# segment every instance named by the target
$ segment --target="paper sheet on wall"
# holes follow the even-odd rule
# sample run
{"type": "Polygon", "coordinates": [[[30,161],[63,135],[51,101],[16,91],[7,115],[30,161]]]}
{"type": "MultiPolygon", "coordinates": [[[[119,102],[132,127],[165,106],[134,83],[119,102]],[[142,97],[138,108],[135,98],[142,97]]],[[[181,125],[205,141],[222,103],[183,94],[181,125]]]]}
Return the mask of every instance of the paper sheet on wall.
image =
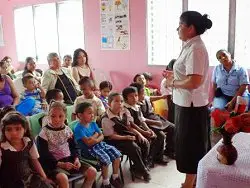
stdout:
{"type": "Polygon", "coordinates": [[[130,33],[129,12],[129,0],[100,0],[100,14],[101,36],[101,49],[104,50],[129,50],[130,48],[130,33]]]}
{"type": "Polygon", "coordinates": [[[0,47],[3,46],[4,46],[4,42],[3,31],[2,20],[2,16],[0,16],[0,47]]]}

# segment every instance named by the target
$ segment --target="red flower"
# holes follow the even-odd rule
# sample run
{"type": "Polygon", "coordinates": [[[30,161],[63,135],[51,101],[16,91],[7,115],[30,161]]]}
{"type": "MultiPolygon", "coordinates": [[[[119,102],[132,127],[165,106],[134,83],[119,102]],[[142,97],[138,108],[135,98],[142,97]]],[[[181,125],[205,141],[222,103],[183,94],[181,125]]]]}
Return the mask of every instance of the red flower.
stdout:
{"type": "Polygon", "coordinates": [[[222,111],[218,109],[216,109],[212,112],[211,113],[211,119],[212,117],[214,121],[214,125],[212,126],[216,127],[220,127],[225,123],[228,118],[229,120],[230,114],[228,111],[222,111]]]}
{"type": "Polygon", "coordinates": [[[237,133],[239,131],[240,127],[236,124],[235,123],[236,121],[232,119],[234,118],[231,118],[227,120],[224,126],[226,131],[226,132],[231,133],[237,133]]]}
{"type": "Polygon", "coordinates": [[[250,133],[250,126],[243,126],[241,129],[242,132],[250,133]]]}
{"type": "Polygon", "coordinates": [[[231,118],[232,120],[232,122],[234,126],[239,128],[239,129],[243,126],[241,118],[241,116],[235,116],[231,118]]]}

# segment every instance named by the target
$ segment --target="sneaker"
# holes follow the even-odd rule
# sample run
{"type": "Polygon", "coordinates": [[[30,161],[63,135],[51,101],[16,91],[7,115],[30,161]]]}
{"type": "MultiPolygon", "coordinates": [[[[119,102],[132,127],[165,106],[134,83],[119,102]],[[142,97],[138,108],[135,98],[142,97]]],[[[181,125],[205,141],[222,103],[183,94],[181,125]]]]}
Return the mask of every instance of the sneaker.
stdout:
{"type": "Polygon", "coordinates": [[[121,179],[119,177],[114,180],[111,176],[110,181],[111,185],[112,185],[116,188],[122,188],[123,186],[121,179]]]}
{"type": "Polygon", "coordinates": [[[111,188],[111,184],[106,185],[102,184],[101,187],[102,188],[111,188]]]}

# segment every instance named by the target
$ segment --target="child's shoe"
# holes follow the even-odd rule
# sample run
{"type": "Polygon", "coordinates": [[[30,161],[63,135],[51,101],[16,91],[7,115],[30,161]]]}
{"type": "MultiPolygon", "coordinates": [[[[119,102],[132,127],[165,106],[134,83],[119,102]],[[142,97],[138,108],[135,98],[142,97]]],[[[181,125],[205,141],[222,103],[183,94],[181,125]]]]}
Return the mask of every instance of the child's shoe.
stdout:
{"type": "Polygon", "coordinates": [[[102,184],[101,187],[102,188],[111,188],[111,184],[106,185],[102,184]]]}
{"type": "Polygon", "coordinates": [[[112,176],[110,179],[111,186],[112,185],[116,188],[122,188],[123,186],[121,179],[119,177],[114,180],[112,176]]]}

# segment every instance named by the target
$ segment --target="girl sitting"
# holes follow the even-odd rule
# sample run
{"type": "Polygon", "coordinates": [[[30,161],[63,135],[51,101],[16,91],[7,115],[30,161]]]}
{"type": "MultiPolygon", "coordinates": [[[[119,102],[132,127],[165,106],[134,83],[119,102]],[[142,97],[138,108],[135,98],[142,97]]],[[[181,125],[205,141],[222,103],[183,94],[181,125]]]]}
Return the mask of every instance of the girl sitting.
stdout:
{"type": "Polygon", "coordinates": [[[91,188],[96,176],[96,169],[85,163],[81,163],[78,157],[78,154],[74,140],[73,133],[69,127],[64,124],[66,117],[66,107],[63,103],[55,101],[51,103],[48,114],[49,118],[48,124],[44,127],[42,129],[37,139],[38,149],[41,156],[41,162],[43,166],[49,177],[55,180],[58,184],[60,188],[68,188],[69,186],[68,179],[67,175],[74,173],[83,173],[85,177],[85,180],[83,184],[83,188],[91,188]]]}
{"type": "Polygon", "coordinates": [[[31,137],[29,126],[27,119],[18,112],[10,112],[5,115],[1,122],[2,130],[2,136],[0,146],[0,187],[5,188],[33,187],[38,188],[48,188],[53,187],[48,183],[53,182],[48,179],[43,170],[38,160],[39,156],[37,149],[31,137]]]}

